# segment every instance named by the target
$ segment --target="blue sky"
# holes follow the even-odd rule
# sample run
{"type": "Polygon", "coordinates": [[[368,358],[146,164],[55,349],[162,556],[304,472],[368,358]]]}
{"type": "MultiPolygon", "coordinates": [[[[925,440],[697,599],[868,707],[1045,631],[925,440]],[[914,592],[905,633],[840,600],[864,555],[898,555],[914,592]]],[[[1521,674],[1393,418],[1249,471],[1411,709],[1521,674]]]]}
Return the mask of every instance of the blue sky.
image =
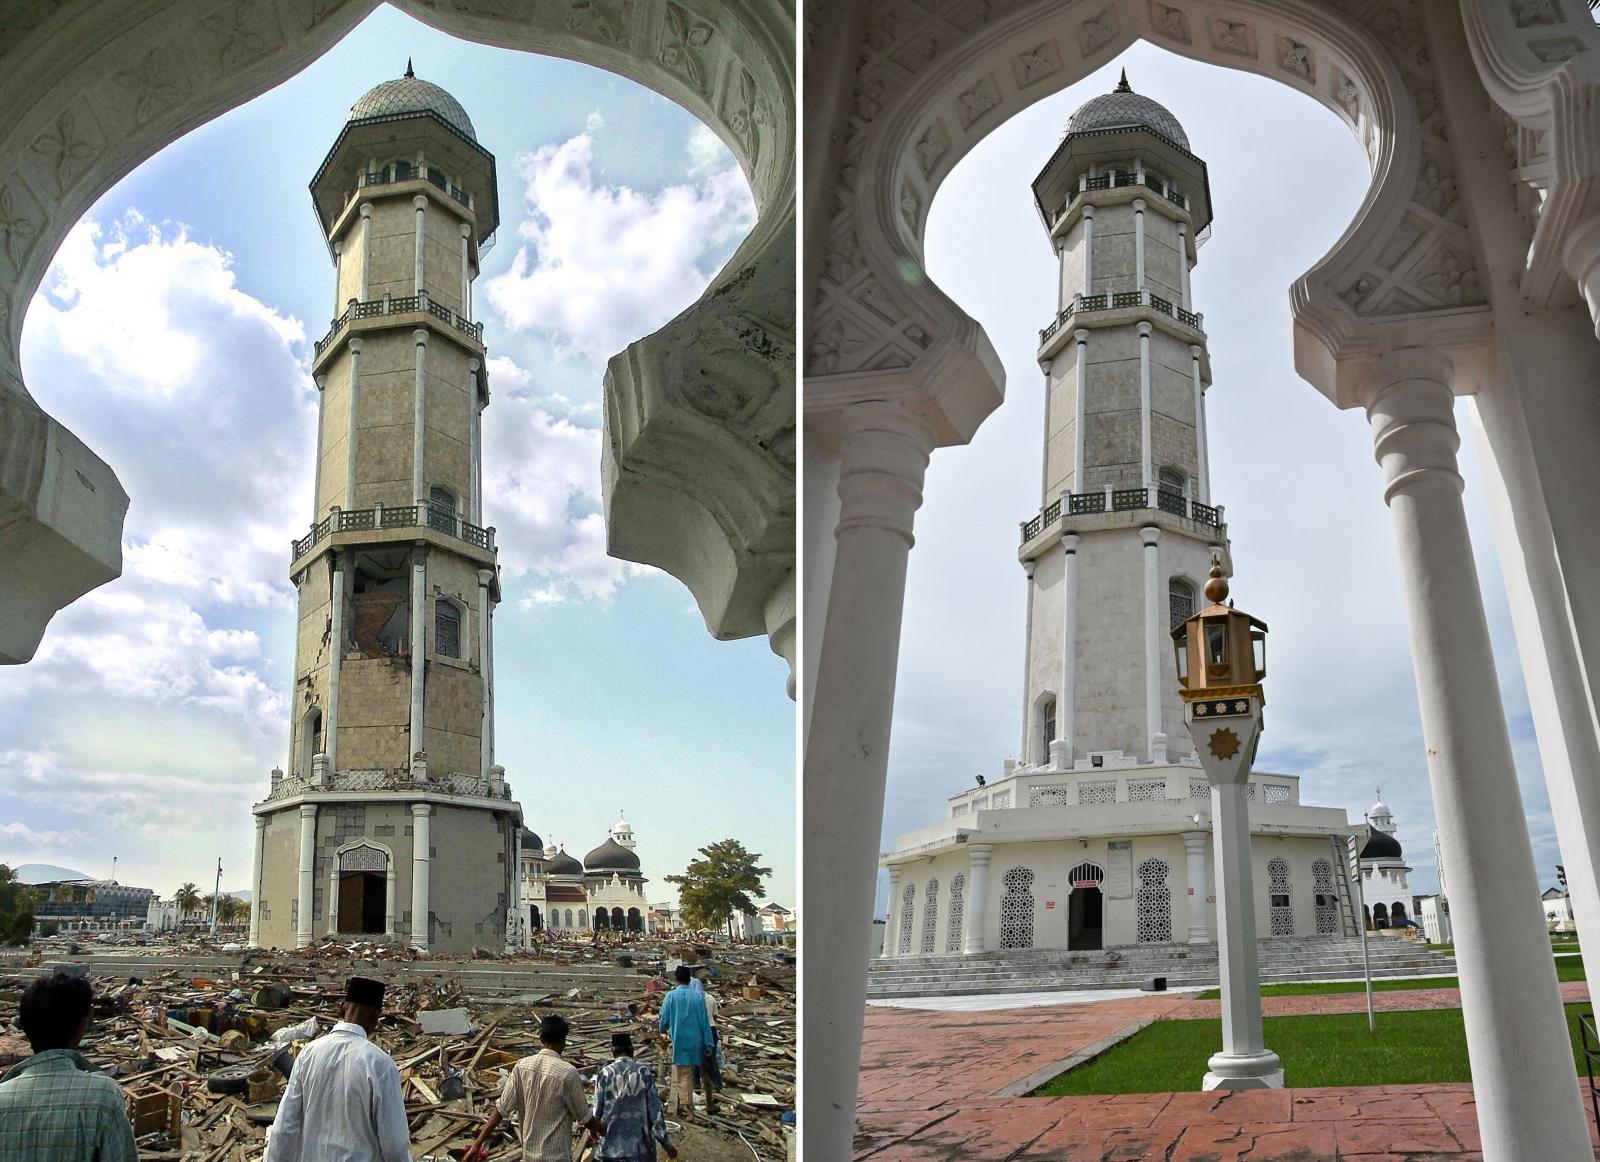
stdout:
{"type": "MultiPolygon", "coordinates": [[[[1134,89],[1163,103],[1177,116],[1209,170],[1216,223],[1193,274],[1194,307],[1205,314],[1215,384],[1207,392],[1213,500],[1227,507],[1238,603],[1270,624],[1268,711],[1257,768],[1300,775],[1303,802],[1343,808],[1359,822],[1381,783],[1419,892],[1436,890],[1433,819],[1391,523],[1363,414],[1339,411],[1294,373],[1287,288],[1327,252],[1349,224],[1369,185],[1365,157],[1347,127],[1319,104],[1271,80],[1202,65],[1140,43],[1085,80],[1010,119],[959,164],[931,205],[926,256],[929,275],[986,328],[1007,369],[1007,399],[968,446],[934,453],[911,559],[882,842],[945,816],[945,797],[968,786],[978,771],[995,778],[1018,747],[1025,588],[1016,553],[1017,523],[1038,511],[1043,401],[1035,354],[1038,330],[1054,315],[1056,266],[1028,189],[1074,109],[1113,87],[1123,66],[1134,89]]],[[[1457,404],[1468,513],[1541,886],[1554,883],[1557,849],[1487,509],[1468,402],[1457,404]]]]}
{"type": "Polygon", "coordinates": [[[0,673],[0,863],[51,862],[118,878],[169,894],[184,879],[207,883],[220,854],[226,888],[249,886],[250,806],[285,759],[293,622],[287,546],[309,521],[315,395],[306,368],[332,312],[332,272],[306,187],[354,100],[407,65],[456,95],[498,163],[503,221],[473,296],[490,351],[491,405],[485,416],[485,519],[498,528],[506,596],[496,618],[498,754],[533,829],[582,857],[625,809],[655,901],[674,894],[659,877],[681,871],[700,845],[735,836],[774,867],[770,897],[794,904],[793,704],[784,694],[785,667],[762,639],[714,642],[685,588],[670,576],[607,559],[599,513],[600,386],[606,358],[692,303],[754,222],[748,189],[731,156],[689,113],[631,82],[582,65],[459,42],[384,7],[299,76],[177,141],[109,191],[65,242],[23,326],[22,367],[36,398],[110,463],[133,498],[124,532],[125,574],[56,617],[33,664],[0,673]]]}

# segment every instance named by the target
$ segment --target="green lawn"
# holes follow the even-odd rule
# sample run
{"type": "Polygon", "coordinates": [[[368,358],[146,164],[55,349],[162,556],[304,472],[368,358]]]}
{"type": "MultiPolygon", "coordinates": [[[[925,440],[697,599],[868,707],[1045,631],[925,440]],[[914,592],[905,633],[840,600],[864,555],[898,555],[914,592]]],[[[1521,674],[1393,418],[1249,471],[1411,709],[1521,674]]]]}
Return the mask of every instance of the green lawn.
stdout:
{"type": "MultiPolygon", "coordinates": [[[[1296,1087],[1410,1084],[1471,1081],[1461,1010],[1378,1013],[1376,1033],[1368,1031],[1365,1014],[1307,1016],[1264,1019],[1265,1043],[1283,1059],[1287,1084],[1296,1087]]],[[[1221,1049],[1221,1021],[1160,1020],[1093,1060],[1052,1080],[1034,1092],[1034,1096],[1167,1092],[1197,1090],[1209,1056],[1221,1049]]],[[[1583,1073],[1577,1022],[1580,1010],[1587,1011],[1588,1005],[1567,1005],[1566,1009],[1578,1068],[1583,1073]]]]}
{"type": "MultiPolygon", "coordinates": [[[[1270,984],[1263,985],[1261,991],[1263,996],[1312,995],[1364,992],[1364,983],[1357,981],[1334,982],[1301,982],[1270,984]]],[[[1458,977],[1435,977],[1427,978],[1378,979],[1373,982],[1374,991],[1388,991],[1459,987],[1458,977]]],[[[1557,977],[1559,981],[1576,981],[1587,980],[1581,958],[1565,957],[1555,961],[1557,977]]],[[[1196,999],[1219,999],[1220,989],[1209,989],[1198,994],[1196,999]]]]}

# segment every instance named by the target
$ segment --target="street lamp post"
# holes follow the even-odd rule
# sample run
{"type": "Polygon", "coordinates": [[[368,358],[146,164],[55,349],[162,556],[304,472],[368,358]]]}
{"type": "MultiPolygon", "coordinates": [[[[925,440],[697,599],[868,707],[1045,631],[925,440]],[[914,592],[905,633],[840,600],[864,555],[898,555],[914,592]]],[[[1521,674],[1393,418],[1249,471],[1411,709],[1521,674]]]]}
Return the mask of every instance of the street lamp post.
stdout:
{"type": "Polygon", "coordinates": [[[1173,631],[1178,677],[1186,722],[1211,788],[1223,1032],[1223,1049],[1209,1059],[1203,1090],[1279,1088],[1285,1084],[1279,1056],[1264,1047],[1247,787],[1262,724],[1266,624],[1226,603],[1229,587],[1215,558],[1204,592],[1209,604],[1173,631]]]}

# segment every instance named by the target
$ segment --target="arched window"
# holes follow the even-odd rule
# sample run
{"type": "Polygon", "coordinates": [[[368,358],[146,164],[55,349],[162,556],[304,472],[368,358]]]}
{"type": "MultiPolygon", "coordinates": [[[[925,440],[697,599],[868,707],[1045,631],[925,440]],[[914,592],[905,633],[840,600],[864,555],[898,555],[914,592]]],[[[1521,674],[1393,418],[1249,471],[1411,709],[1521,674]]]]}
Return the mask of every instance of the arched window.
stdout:
{"type": "Polygon", "coordinates": [[[429,499],[430,506],[451,513],[455,513],[457,504],[456,498],[451,490],[441,485],[433,485],[430,490],[429,499]]]}
{"type": "Polygon", "coordinates": [[[951,884],[951,892],[947,928],[946,953],[959,953],[963,950],[964,902],[965,876],[963,872],[953,877],[951,884]]]}
{"type": "Polygon", "coordinates": [[[437,655],[455,658],[462,657],[461,642],[461,629],[462,615],[460,609],[450,601],[441,598],[436,601],[435,618],[435,651],[437,655]]]}
{"type": "Polygon", "coordinates": [[[1169,866],[1164,860],[1152,858],[1141,861],[1136,870],[1140,885],[1136,894],[1136,935],[1138,942],[1168,943],[1172,941],[1173,920],[1171,891],[1168,886],[1169,866]]]}
{"type": "Polygon", "coordinates": [[[1338,905],[1333,880],[1333,869],[1330,861],[1319,859],[1312,864],[1316,917],[1317,934],[1328,935],[1336,934],[1338,930],[1338,905]]]}
{"type": "Polygon", "coordinates": [[[1268,885],[1270,933],[1274,936],[1293,936],[1295,927],[1292,900],[1292,887],[1289,881],[1289,865],[1285,859],[1275,858],[1268,862],[1268,885]]]}
{"type": "Polygon", "coordinates": [[[926,886],[923,910],[923,919],[920,950],[923,955],[933,955],[936,950],[936,931],[939,882],[937,878],[931,878],[926,886]]]}
{"type": "Polygon", "coordinates": [[[565,910],[565,927],[570,928],[573,926],[573,913],[570,908],[565,910]]]}
{"type": "Polygon", "coordinates": [[[1057,736],[1057,723],[1056,700],[1052,697],[1045,702],[1042,709],[1043,740],[1045,752],[1041,759],[1048,758],[1049,747],[1057,736]]]}
{"type": "Polygon", "coordinates": [[[901,912],[899,919],[898,951],[901,956],[909,955],[911,951],[915,888],[915,884],[908,882],[903,889],[901,912]]]}
{"type": "Polygon", "coordinates": [[[1188,478],[1185,472],[1171,465],[1163,465],[1158,470],[1158,485],[1161,491],[1173,492],[1182,495],[1186,494],[1188,478]]]}
{"type": "Polygon", "coordinates": [[[1034,898],[1030,888],[1036,875],[1028,868],[1013,868],[1005,873],[1003,881],[1005,889],[1001,904],[1000,919],[1000,949],[1019,949],[1034,947],[1034,898]]]}
{"type": "Polygon", "coordinates": [[[441,485],[435,485],[430,488],[426,522],[428,527],[452,535],[456,535],[457,499],[451,490],[441,485]]]}
{"type": "Polygon", "coordinates": [[[577,926],[580,928],[586,928],[588,925],[587,909],[579,909],[577,915],[577,926]]]}
{"type": "Polygon", "coordinates": [[[320,708],[312,707],[305,715],[302,721],[301,733],[300,769],[297,773],[304,779],[310,779],[313,772],[313,756],[322,752],[324,747],[323,732],[323,715],[320,708]]]}
{"type": "Polygon", "coordinates": [[[1174,629],[1194,615],[1196,593],[1193,585],[1182,577],[1172,577],[1169,582],[1169,600],[1170,628],[1174,629]]]}
{"type": "Polygon", "coordinates": [[[626,925],[626,918],[623,910],[619,907],[613,907],[611,910],[610,918],[612,928],[616,930],[624,930],[626,925]]]}

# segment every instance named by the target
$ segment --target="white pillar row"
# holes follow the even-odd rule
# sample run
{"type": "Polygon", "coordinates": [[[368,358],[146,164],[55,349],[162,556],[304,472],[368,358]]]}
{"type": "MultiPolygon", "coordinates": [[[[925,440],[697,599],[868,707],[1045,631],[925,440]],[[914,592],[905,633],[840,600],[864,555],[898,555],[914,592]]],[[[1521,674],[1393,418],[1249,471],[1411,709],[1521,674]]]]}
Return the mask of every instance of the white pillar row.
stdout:
{"type": "Polygon", "coordinates": [[[492,723],[493,707],[491,691],[489,662],[490,640],[490,590],[494,575],[490,569],[481,569],[477,572],[478,588],[478,657],[482,692],[481,717],[480,777],[487,781],[493,764],[492,741],[492,723]]]}
{"type": "Polygon", "coordinates": [[[352,337],[348,342],[350,366],[349,403],[346,437],[346,455],[344,497],[344,508],[355,509],[357,456],[359,437],[359,400],[361,357],[364,340],[352,337]]]}
{"type": "Polygon", "coordinates": [[[481,409],[479,405],[479,388],[480,362],[476,358],[468,360],[469,446],[469,497],[466,503],[467,517],[473,524],[482,525],[481,502],[481,409]]]}
{"type": "Polygon", "coordinates": [[[1139,343],[1140,383],[1141,464],[1142,472],[1141,484],[1148,486],[1154,481],[1151,426],[1152,422],[1150,352],[1151,323],[1141,321],[1138,325],[1139,343]]]}
{"type": "Polygon", "coordinates": [[[317,436],[314,467],[313,506],[312,523],[315,524],[321,517],[321,487],[323,475],[323,454],[326,432],[325,424],[326,374],[320,374],[314,377],[314,384],[318,393],[317,424],[317,436]]]}
{"type": "Polygon", "coordinates": [[[323,747],[323,752],[327,755],[330,771],[337,772],[338,721],[340,701],[340,685],[342,662],[345,651],[345,610],[346,576],[341,555],[336,550],[331,578],[332,591],[331,596],[328,696],[323,747]]]}
{"type": "Polygon", "coordinates": [[[1146,202],[1141,198],[1136,198],[1132,203],[1135,216],[1135,245],[1136,289],[1143,290],[1146,284],[1145,271],[1145,216],[1146,202]]]}
{"type": "Polygon", "coordinates": [[[1177,226],[1178,238],[1178,250],[1180,274],[1180,302],[1183,309],[1192,311],[1190,280],[1190,265],[1187,249],[1187,241],[1188,227],[1181,223],[1177,226]]]}
{"type": "Polygon", "coordinates": [[[1484,1081],[1474,1088],[1485,1162],[1589,1156],[1589,1138],[1543,917],[1526,903],[1538,895],[1538,883],[1499,688],[1457,472],[1452,365],[1438,352],[1414,349],[1384,355],[1369,374],[1366,408],[1394,525],[1412,640],[1413,660],[1441,854],[1451,889],[1451,908],[1471,1073],[1484,1081]]]}
{"type": "Polygon", "coordinates": [[[900,883],[901,867],[892,864],[886,869],[888,873],[888,905],[886,911],[886,918],[884,944],[882,952],[885,957],[895,957],[899,956],[897,939],[899,915],[903,905],[900,895],[900,883]]]}
{"type": "Polygon", "coordinates": [[[362,203],[359,208],[361,223],[360,291],[359,296],[360,301],[368,301],[370,294],[371,246],[371,226],[374,206],[370,203],[362,203]]]}
{"type": "Polygon", "coordinates": [[[860,1065],[860,1029],[865,1004],[875,876],[878,859],[891,722],[912,528],[933,443],[931,432],[906,407],[885,400],[850,404],[840,412],[839,514],[833,574],[812,700],[812,724],[804,754],[802,872],[812,910],[810,962],[801,990],[808,1017],[802,1034],[808,1081],[807,1139],[822,1157],[846,1157],[853,1132],[860,1065]]]}
{"type": "Polygon", "coordinates": [[[429,945],[429,918],[431,851],[430,818],[433,808],[428,803],[412,803],[411,807],[413,835],[412,901],[411,910],[410,945],[426,951],[429,945]]]}
{"type": "Polygon", "coordinates": [[[1021,746],[1019,752],[1021,762],[1026,764],[1032,761],[1043,761],[1044,756],[1034,756],[1030,754],[1032,735],[1032,716],[1034,708],[1030,699],[1032,630],[1035,593],[1034,579],[1037,562],[1031,559],[1022,563],[1026,579],[1025,620],[1023,661],[1024,671],[1022,685],[1023,709],[1021,746]]]}
{"type": "Polygon", "coordinates": [[[260,946],[259,936],[260,932],[263,893],[262,889],[264,862],[264,839],[268,820],[267,816],[258,814],[254,817],[255,829],[254,858],[250,922],[248,940],[248,946],[252,948],[260,946]]]}
{"type": "Polygon", "coordinates": [[[1062,744],[1062,757],[1065,761],[1057,765],[1057,769],[1070,770],[1073,762],[1075,739],[1076,663],[1076,635],[1079,596],[1078,555],[1079,535],[1068,533],[1061,538],[1064,554],[1062,632],[1062,666],[1057,703],[1057,738],[1062,744]]]}
{"type": "Polygon", "coordinates": [[[303,803],[299,809],[300,826],[297,894],[296,947],[305,947],[311,943],[314,905],[314,865],[317,806],[303,803]]]}
{"type": "Polygon", "coordinates": [[[1085,437],[1087,370],[1087,350],[1090,333],[1086,328],[1075,331],[1076,349],[1076,382],[1073,491],[1079,493],[1087,492],[1085,480],[1085,437]]]}
{"type": "Polygon", "coordinates": [[[461,274],[460,295],[460,314],[470,320],[472,316],[471,309],[471,275],[470,254],[472,226],[468,223],[464,222],[459,224],[460,234],[461,274]]]}
{"type": "Polygon", "coordinates": [[[1163,656],[1162,639],[1165,620],[1162,616],[1160,575],[1161,571],[1159,545],[1161,530],[1154,525],[1140,528],[1144,561],[1146,738],[1150,763],[1163,763],[1167,761],[1167,737],[1162,731],[1161,711],[1164,670],[1161,664],[1163,656]]]}
{"type": "Polygon", "coordinates": [[[1193,390],[1198,468],[1197,494],[1202,504],[1210,505],[1209,469],[1204,390],[1200,368],[1202,349],[1199,345],[1191,345],[1189,349],[1191,357],[1191,373],[1193,390]]]}
{"type": "MultiPolygon", "coordinates": [[[[413,472],[412,483],[413,493],[419,505],[426,505],[429,500],[426,492],[424,467],[426,422],[426,356],[429,331],[425,328],[418,328],[413,331],[415,347],[413,438],[413,472]]],[[[426,513],[419,513],[419,523],[426,523],[426,513]]]]}
{"type": "Polygon", "coordinates": [[[969,954],[986,952],[986,912],[988,896],[989,867],[993,848],[991,844],[968,844],[969,872],[965,908],[963,952],[969,954]]]}
{"type": "Polygon", "coordinates": [[[428,627],[426,619],[427,599],[426,588],[427,576],[426,559],[421,550],[415,550],[413,564],[410,600],[411,612],[411,683],[409,744],[413,765],[417,756],[425,752],[426,740],[424,690],[425,686],[425,647],[428,627]]]}
{"type": "Polygon", "coordinates": [[[420,295],[425,291],[424,268],[425,240],[425,223],[428,200],[427,195],[417,194],[412,201],[415,213],[414,282],[414,294],[420,295]]]}
{"type": "Polygon", "coordinates": [[[1187,832],[1182,835],[1185,849],[1187,890],[1188,894],[1187,925],[1187,942],[1192,945],[1210,943],[1210,935],[1208,922],[1205,859],[1207,832],[1187,832]]]}

